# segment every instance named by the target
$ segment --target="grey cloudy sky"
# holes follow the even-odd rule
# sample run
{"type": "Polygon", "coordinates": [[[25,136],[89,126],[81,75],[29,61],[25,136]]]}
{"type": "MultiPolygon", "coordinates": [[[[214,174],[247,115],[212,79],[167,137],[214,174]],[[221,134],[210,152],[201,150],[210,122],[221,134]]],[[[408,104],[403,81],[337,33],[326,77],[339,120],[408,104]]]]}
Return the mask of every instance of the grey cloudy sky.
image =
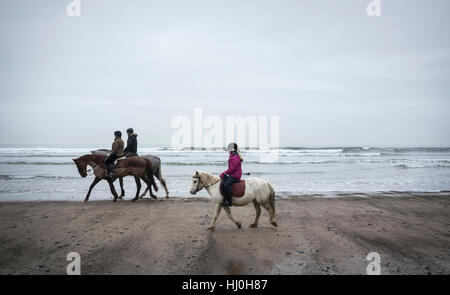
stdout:
{"type": "Polygon", "coordinates": [[[381,0],[381,17],[367,17],[366,7],[372,0],[263,1],[259,0],[196,1],[144,1],[82,0],[81,17],[68,17],[65,10],[69,0],[12,0],[0,2],[0,144],[110,144],[113,130],[131,127],[136,129],[141,144],[169,145],[174,129],[169,125],[175,115],[193,116],[193,107],[202,107],[204,115],[280,115],[280,140],[282,146],[369,146],[450,146],[450,17],[450,1],[381,0]]]}

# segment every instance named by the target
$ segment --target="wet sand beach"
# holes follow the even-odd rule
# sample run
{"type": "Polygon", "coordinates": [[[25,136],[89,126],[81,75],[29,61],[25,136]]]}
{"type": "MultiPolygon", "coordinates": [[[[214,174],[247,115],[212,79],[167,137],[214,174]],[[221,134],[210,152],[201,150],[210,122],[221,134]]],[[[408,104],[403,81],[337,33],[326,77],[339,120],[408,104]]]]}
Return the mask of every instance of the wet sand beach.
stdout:
{"type": "Polygon", "coordinates": [[[214,207],[210,200],[202,198],[175,198],[154,200],[146,199],[131,203],[129,199],[115,203],[110,201],[70,202],[0,202],[0,274],[65,274],[67,264],[66,255],[70,252],[78,252],[81,256],[81,274],[88,274],[366,274],[368,252],[378,252],[381,256],[381,274],[450,274],[450,193],[441,193],[437,195],[404,194],[396,197],[393,192],[388,196],[321,198],[306,196],[277,199],[276,204],[278,228],[269,225],[268,212],[262,211],[258,229],[248,228],[256,213],[251,204],[245,207],[232,207],[232,213],[244,226],[238,230],[222,211],[215,231],[210,233],[206,230],[212,219],[214,207]]]}

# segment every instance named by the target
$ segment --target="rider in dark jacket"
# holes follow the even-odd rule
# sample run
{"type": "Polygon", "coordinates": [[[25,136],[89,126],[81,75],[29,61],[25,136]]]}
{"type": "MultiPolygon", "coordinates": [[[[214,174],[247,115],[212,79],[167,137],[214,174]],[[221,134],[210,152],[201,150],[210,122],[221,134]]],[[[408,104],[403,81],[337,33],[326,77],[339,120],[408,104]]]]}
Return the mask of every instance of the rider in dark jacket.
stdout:
{"type": "Polygon", "coordinates": [[[127,141],[127,146],[124,151],[127,158],[129,157],[136,156],[137,154],[137,135],[132,128],[131,128],[127,129],[128,138],[127,141]]]}

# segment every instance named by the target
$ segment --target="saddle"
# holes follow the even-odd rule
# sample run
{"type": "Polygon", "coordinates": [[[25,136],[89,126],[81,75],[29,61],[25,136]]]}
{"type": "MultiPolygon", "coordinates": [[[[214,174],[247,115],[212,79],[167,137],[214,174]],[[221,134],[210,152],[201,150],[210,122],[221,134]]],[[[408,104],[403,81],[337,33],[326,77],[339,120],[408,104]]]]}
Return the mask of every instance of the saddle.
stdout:
{"type": "MultiPolygon", "coordinates": [[[[240,198],[240,197],[244,196],[246,187],[245,180],[241,180],[241,181],[232,185],[232,196],[236,198],[240,198]]],[[[223,191],[223,187],[221,182],[220,188],[220,192],[223,197],[225,197],[225,192],[223,191]]],[[[222,182],[224,181],[223,179],[222,182]]]]}
{"type": "MultiPolygon", "coordinates": [[[[114,168],[117,164],[119,160],[120,161],[126,159],[126,158],[127,157],[123,156],[117,159],[112,163],[112,167],[114,168]]],[[[108,157],[109,156],[104,156],[103,159],[100,164],[102,164],[105,168],[106,166],[105,162],[108,157]]]]}

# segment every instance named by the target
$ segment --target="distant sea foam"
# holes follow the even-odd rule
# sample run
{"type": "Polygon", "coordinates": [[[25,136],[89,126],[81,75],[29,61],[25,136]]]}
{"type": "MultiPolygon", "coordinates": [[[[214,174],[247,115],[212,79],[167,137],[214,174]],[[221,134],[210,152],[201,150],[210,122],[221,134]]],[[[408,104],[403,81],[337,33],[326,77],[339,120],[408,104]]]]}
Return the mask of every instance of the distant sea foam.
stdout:
{"type": "MultiPolygon", "coordinates": [[[[274,150],[263,150],[251,149],[242,151],[244,159],[243,171],[251,173],[251,177],[261,177],[272,183],[278,196],[313,194],[320,192],[322,196],[340,195],[344,192],[367,193],[386,191],[410,191],[433,192],[450,190],[450,148],[436,148],[418,147],[414,148],[344,147],[310,148],[300,147],[286,147],[274,150]],[[274,161],[265,161],[260,155],[275,152],[278,156],[274,161]]],[[[84,178],[80,177],[72,159],[102,147],[0,147],[0,200],[82,200],[94,176],[84,178]]],[[[198,169],[218,174],[227,168],[227,154],[224,150],[193,149],[177,149],[165,147],[143,147],[138,150],[141,155],[152,154],[160,157],[162,161],[162,170],[172,196],[177,197],[187,197],[192,174],[198,169]]],[[[102,181],[93,191],[92,200],[110,199],[109,186],[102,181]]],[[[135,191],[134,179],[125,178],[125,188],[130,199],[135,191]]],[[[200,196],[207,197],[206,193],[201,191],[200,196]]]]}

